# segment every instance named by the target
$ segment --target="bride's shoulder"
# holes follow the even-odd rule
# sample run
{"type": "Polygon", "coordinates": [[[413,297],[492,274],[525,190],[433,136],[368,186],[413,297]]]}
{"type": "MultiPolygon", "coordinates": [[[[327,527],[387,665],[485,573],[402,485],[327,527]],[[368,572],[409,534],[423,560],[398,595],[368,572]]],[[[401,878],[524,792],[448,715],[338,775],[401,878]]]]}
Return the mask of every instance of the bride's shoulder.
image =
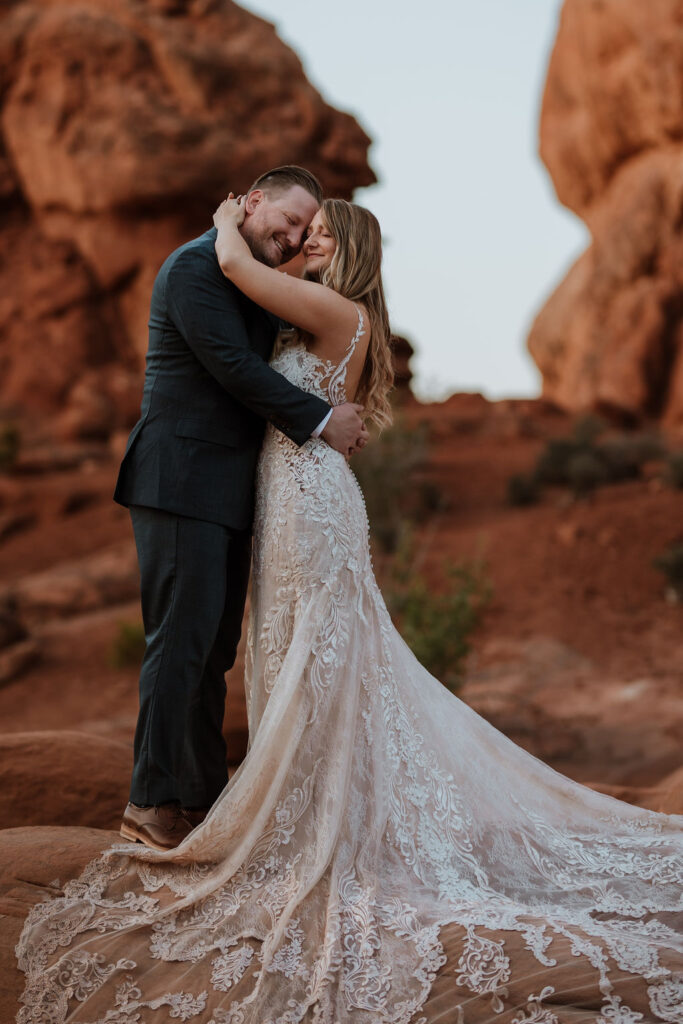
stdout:
{"type": "Polygon", "coordinates": [[[369,337],[372,327],[371,319],[368,311],[364,303],[360,302],[354,302],[353,304],[357,313],[357,332],[359,337],[369,337]]]}

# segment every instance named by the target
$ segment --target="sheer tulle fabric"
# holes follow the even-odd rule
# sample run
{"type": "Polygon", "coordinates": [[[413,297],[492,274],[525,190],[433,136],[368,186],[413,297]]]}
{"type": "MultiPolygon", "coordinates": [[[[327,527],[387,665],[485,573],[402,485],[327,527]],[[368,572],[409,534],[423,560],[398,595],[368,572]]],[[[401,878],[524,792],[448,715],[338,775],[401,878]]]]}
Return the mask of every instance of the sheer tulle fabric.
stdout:
{"type": "MultiPolygon", "coordinates": [[[[538,1024],[639,1024],[644,1021],[683,1022],[683,819],[634,808],[574,784],[519,748],[447,691],[419,664],[393,627],[372,573],[363,498],[345,459],[321,441],[308,441],[301,450],[269,426],[258,470],[252,606],[248,638],[247,695],[251,741],[247,757],[201,825],[176,850],[165,854],[129,844],[114,845],[64,888],[63,895],[33,908],[16,951],[28,979],[18,1022],[148,1024],[179,1020],[215,1024],[407,1024],[411,1022],[538,1024]]],[[[362,332],[362,321],[342,365],[320,364],[299,342],[284,347],[272,361],[290,380],[335,402],[343,401],[345,366],[362,332]]]]}

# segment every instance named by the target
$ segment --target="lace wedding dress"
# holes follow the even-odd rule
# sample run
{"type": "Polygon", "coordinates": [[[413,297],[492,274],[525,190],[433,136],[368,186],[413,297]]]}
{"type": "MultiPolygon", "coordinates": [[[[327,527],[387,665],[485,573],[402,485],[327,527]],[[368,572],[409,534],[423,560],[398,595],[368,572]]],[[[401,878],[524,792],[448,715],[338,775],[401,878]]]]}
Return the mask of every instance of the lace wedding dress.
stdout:
{"type": "MultiPolygon", "coordinates": [[[[683,819],[635,808],[573,783],[519,748],[445,689],[417,661],[393,626],[373,575],[362,495],[344,458],[318,439],[299,448],[269,425],[258,469],[253,586],[246,678],[250,739],[248,755],[203,822],[176,850],[164,854],[123,842],[104,852],[56,897],[29,913],[16,953],[27,978],[19,1024],[68,1021],[149,1024],[180,1020],[209,1024],[432,1024],[551,1024],[683,1022],[683,819]]],[[[297,385],[337,403],[343,401],[346,366],[362,332],[362,321],[341,365],[322,364],[298,341],[282,347],[272,364],[297,385]]]]}

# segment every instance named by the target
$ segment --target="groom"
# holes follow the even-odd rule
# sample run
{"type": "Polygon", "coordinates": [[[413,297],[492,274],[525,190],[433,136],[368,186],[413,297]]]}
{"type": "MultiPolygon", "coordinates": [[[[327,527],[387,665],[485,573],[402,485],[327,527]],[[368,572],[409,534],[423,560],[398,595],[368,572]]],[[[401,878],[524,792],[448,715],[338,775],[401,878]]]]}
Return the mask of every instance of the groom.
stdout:
{"type": "MultiPolygon", "coordinates": [[[[368,438],[357,405],[349,403],[331,408],[324,400],[300,390],[267,364],[279,325],[276,319],[246,298],[221,272],[214,252],[215,228],[173,252],[161,267],[153,288],[141,417],[130,434],[113,498],[129,508],[139,560],[146,649],[140,674],[140,709],[134,741],[134,766],[130,795],[121,826],[121,836],[160,849],[173,849],[202,819],[227,782],[226,748],[222,733],[226,672],[235,661],[248,584],[255,467],[266,419],[300,446],[311,436],[321,436],[344,455],[360,449],[368,438]]],[[[240,231],[257,259],[273,268],[289,260],[300,250],[308,226],[322,199],[321,183],[306,169],[285,165],[260,176],[246,195],[246,217],[240,231]]]]}

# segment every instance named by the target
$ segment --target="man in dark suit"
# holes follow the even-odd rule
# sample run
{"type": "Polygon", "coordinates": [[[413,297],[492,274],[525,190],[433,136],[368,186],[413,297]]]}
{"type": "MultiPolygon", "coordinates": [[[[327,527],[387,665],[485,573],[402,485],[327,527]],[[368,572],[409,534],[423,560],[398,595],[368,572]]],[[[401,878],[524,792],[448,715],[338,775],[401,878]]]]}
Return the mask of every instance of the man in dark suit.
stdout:
{"type": "MultiPolygon", "coordinates": [[[[245,297],[221,272],[214,250],[214,228],[173,252],[161,267],[153,288],[141,416],[130,435],[117,483],[114,499],[130,509],[139,562],[146,649],[140,674],[140,710],[134,742],[134,767],[130,795],[120,834],[158,849],[173,849],[199,821],[227,783],[226,748],[222,733],[226,672],[235,662],[248,583],[255,467],[266,419],[299,445],[318,434],[345,455],[363,446],[368,435],[360,418],[361,407],[349,403],[332,409],[325,401],[294,386],[267,364],[279,325],[273,317],[245,297]]],[[[282,167],[266,173],[251,187],[242,232],[256,258],[274,268],[296,255],[323,195],[317,179],[301,167],[282,167]]]]}

